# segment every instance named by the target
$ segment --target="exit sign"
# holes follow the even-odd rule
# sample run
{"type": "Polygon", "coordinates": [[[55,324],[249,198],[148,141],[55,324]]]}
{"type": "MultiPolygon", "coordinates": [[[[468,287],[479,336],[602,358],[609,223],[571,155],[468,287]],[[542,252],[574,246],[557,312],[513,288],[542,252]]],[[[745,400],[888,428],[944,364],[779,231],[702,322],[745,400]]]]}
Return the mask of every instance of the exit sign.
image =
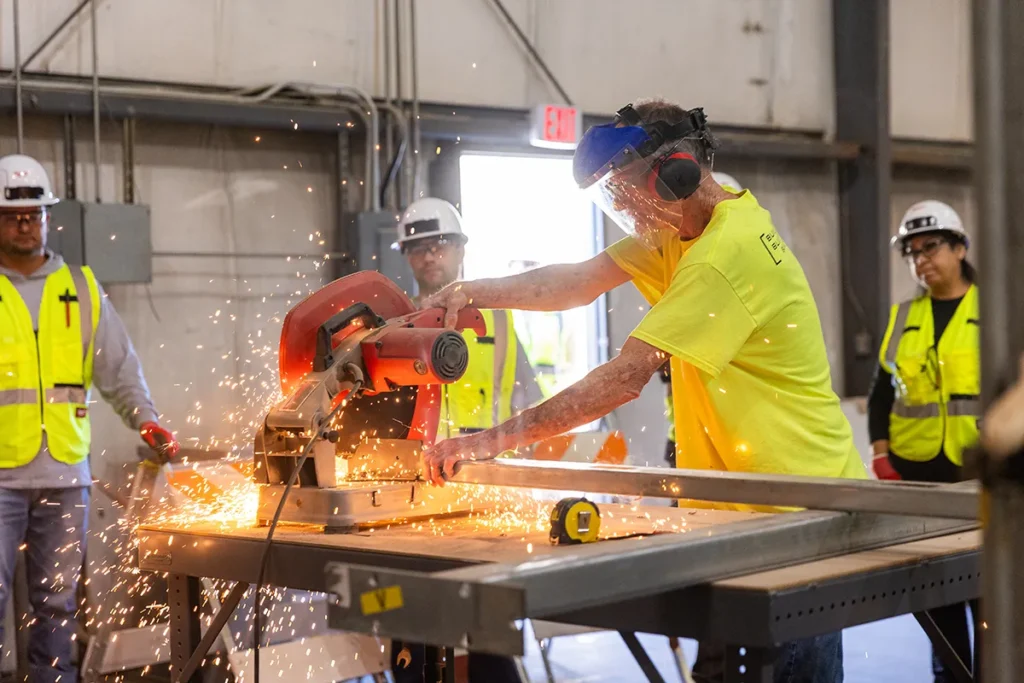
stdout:
{"type": "Polygon", "coordinates": [[[535,146],[558,149],[575,149],[582,135],[582,114],[576,107],[552,105],[539,105],[531,111],[531,144],[535,146]]]}

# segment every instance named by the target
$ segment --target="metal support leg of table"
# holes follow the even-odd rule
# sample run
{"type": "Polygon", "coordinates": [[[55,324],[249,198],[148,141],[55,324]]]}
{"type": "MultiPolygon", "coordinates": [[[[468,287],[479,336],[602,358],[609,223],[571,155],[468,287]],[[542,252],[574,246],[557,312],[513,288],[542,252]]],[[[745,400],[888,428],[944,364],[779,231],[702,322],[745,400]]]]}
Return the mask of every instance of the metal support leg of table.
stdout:
{"type": "Polygon", "coordinates": [[[198,648],[201,641],[200,611],[201,603],[200,580],[195,577],[172,573],[168,575],[168,588],[171,656],[170,667],[172,680],[178,683],[202,683],[202,677],[197,670],[188,680],[180,680],[178,675],[185,670],[192,653],[198,648]]]}
{"type": "Polygon", "coordinates": [[[455,683],[456,679],[455,652],[454,648],[448,646],[444,651],[443,683],[455,683]]]}
{"type": "Polygon", "coordinates": [[[424,680],[430,683],[454,683],[455,678],[454,661],[454,649],[427,645],[424,649],[424,680]]]}
{"type": "Polygon", "coordinates": [[[630,632],[620,631],[619,634],[629,649],[631,653],[650,683],[665,683],[663,678],[659,672],[634,633],[630,632]]]}
{"type": "Polygon", "coordinates": [[[25,558],[25,552],[18,552],[16,560],[13,591],[12,590],[15,631],[14,638],[16,657],[16,665],[17,681],[27,681],[29,676],[28,653],[28,647],[32,610],[29,599],[29,591],[25,558]]]}
{"type": "Polygon", "coordinates": [[[983,624],[979,600],[972,600],[970,603],[971,615],[973,626],[974,639],[973,644],[973,667],[974,677],[976,681],[980,681],[984,680],[982,666],[986,627],[983,624]]]}
{"type": "Polygon", "coordinates": [[[670,649],[673,655],[674,662],[681,681],[684,683],[692,683],[692,679],[682,646],[678,637],[671,636],[668,640],[670,649]]]}
{"type": "Polygon", "coordinates": [[[725,648],[725,683],[773,683],[774,675],[774,666],[776,655],[774,650],[763,648],[754,648],[730,645],[725,648]]]}
{"type": "Polygon", "coordinates": [[[548,683],[556,683],[550,659],[550,649],[553,643],[553,638],[548,638],[542,640],[538,639],[538,644],[540,651],[542,661],[547,678],[548,683]]]}
{"type": "Polygon", "coordinates": [[[920,612],[913,614],[931,642],[946,669],[950,671],[958,683],[972,683],[975,679],[966,663],[962,661],[950,643],[929,612],[920,612]]]}
{"type": "Polygon", "coordinates": [[[221,632],[231,617],[249,586],[247,582],[240,582],[235,584],[213,617],[205,633],[178,676],[179,680],[186,681],[198,670],[214,642],[220,637],[221,632]]]}

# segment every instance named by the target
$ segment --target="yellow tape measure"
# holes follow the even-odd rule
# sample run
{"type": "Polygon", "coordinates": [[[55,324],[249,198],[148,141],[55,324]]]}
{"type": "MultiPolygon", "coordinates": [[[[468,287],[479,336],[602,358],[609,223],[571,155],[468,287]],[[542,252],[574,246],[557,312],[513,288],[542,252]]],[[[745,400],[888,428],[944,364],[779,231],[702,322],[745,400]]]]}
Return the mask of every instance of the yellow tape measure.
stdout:
{"type": "Polygon", "coordinates": [[[549,539],[554,545],[567,544],[589,543],[598,540],[600,528],[600,513],[596,504],[584,498],[566,498],[559,501],[553,508],[550,519],[551,525],[549,539]]]}

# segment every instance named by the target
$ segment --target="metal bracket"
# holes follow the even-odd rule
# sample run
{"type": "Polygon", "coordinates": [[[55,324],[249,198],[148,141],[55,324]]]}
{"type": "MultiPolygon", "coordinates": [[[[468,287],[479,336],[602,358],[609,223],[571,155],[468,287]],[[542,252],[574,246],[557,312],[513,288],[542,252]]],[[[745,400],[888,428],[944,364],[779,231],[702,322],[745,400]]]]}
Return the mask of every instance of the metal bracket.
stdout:
{"type": "Polygon", "coordinates": [[[325,567],[325,584],[331,587],[333,599],[328,606],[329,627],[439,646],[457,646],[496,654],[523,655],[524,649],[521,621],[525,613],[522,592],[516,588],[502,585],[470,584],[462,581],[439,578],[435,575],[330,562],[325,567]]]}

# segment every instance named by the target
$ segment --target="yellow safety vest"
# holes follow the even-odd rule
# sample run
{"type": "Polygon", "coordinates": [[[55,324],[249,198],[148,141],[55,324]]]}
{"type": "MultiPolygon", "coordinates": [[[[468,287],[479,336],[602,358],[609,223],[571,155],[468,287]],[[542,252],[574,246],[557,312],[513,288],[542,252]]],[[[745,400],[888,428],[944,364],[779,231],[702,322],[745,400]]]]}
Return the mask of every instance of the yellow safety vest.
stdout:
{"type": "Polygon", "coordinates": [[[525,334],[518,337],[534,370],[537,385],[544,399],[550,398],[557,392],[558,376],[556,370],[559,364],[559,356],[564,354],[559,313],[547,312],[522,312],[520,319],[522,324],[520,328],[525,334]]]}
{"type": "Polygon", "coordinates": [[[888,326],[880,349],[879,362],[894,376],[895,402],[890,414],[890,451],[903,459],[921,462],[935,458],[941,450],[956,465],[962,465],[962,452],[978,439],[978,422],[981,417],[979,316],[978,289],[973,284],[960,303],[936,346],[931,301],[926,295],[892,307],[888,326]]]}
{"type": "Polygon", "coordinates": [[[465,375],[455,383],[442,386],[442,406],[438,435],[445,438],[456,435],[490,428],[511,417],[511,408],[517,358],[516,340],[510,311],[481,310],[487,327],[487,335],[478,337],[471,329],[463,331],[469,350],[469,362],[465,375]]]}
{"type": "Polygon", "coordinates": [[[0,276],[0,468],[14,468],[29,463],[39,453],[45,429],[50,453],[57,461],[74,465],[85,460],[89,453],[91,434],[87,403],[92,380],[94,339],[100,316],[100,299],[97,281],[88,266],[65,266],[46,277],[38,317],[38,333],[33,328],[31,314],[12,282],[6,276],[0,276]]]}

